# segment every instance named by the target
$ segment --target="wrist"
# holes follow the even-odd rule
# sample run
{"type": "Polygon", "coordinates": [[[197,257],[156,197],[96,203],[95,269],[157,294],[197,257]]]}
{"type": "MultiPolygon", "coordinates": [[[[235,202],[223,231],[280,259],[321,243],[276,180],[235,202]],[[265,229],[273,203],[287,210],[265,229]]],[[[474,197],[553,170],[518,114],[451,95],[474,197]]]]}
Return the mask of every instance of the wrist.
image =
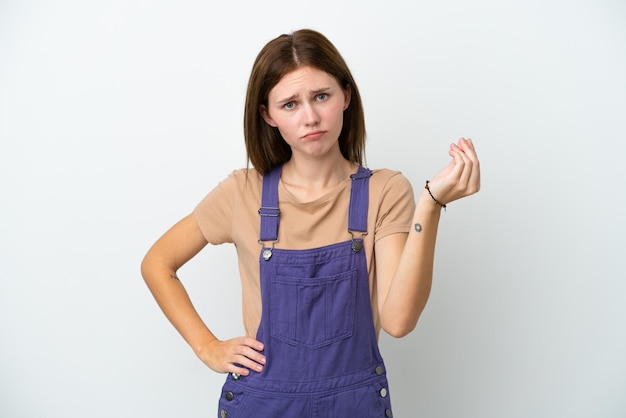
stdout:
{"type": "Polygon", "coordinates": [[[433,200],[428,192],[424,187],[422,189],[418,198],[416,208],[416,213],[420,213],[420,217],[426,216],[430,217],[435,216],[438,218],[441,213],[442,206],[438,204],[433,200]]]}
{"type": "Polygon", "coordinates": [[[203,358],[210,349],[211,345],[216,342],[219,341],[214,335],[210,334],[203,337],[194,343],[190,345],[195,353],[199,358],[203,358]]]}
{"type": "MultiPolygon", "coordinates": [[[[447,205],[436,198],[432,191],[430,187],[430,181],[426,179],[426,183],[424,187],[423,192],[425,191],[426,193],[429,197],[432,202],[441,208],[446,209],[447,205]]],[[[424,193],[421,194],[424,195],[424,193]]]]}

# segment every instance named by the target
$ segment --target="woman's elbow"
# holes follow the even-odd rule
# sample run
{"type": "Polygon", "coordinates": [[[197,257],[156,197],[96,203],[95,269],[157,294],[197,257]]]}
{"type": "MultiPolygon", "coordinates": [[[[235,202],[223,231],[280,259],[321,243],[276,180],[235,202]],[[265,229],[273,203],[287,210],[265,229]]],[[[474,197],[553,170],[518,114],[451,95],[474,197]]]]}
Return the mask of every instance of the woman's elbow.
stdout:
{"type": "Polygon", "coordinates": [[[417,321],[385,321],[381,320],[381,327],[386,333],[395,338],[401,338],[406,336],[412,332],[415,329],[417,321]]]}

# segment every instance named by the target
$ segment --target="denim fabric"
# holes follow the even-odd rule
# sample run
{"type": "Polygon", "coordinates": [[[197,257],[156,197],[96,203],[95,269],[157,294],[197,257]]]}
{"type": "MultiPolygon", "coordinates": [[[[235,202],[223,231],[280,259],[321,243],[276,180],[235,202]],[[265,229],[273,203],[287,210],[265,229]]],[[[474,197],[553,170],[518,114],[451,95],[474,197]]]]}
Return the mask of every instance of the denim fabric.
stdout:
{"type": "MultiPolygon", "coordinates": [[[[353,231],[359,231],[352,240],[318,248],[298,250],[263,248],[259,257],[261,277],[262,317],[256,339],[264,343],[267,363],[261,373],[251,372],[249,376],[228,376],[220,397],[218,418],[261,418],[380,417],[391,416],[391,406],[385,368],[379,351],[372,317],[367,267],[360,233],[366,232],[368,192],[370,171],[362,167],[353,177],[347,227],[353,231]]],[[[261,237],[263,241],[274,241],[278,235],[278,182],[281,172],[279,167],[264,177],[261,217],[261,237]]]]}

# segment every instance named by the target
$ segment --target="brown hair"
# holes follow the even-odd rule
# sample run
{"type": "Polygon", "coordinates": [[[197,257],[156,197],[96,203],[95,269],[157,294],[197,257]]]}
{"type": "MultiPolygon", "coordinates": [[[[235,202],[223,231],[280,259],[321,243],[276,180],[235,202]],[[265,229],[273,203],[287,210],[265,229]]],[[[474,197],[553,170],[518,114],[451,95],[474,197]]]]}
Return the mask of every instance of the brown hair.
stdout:
{"type": "Polygon", "coordinates": [[[259,53],[254,63],[248,84],[244,114],[244,135],[248,160],[260,174],[265,174],[275,167],[291,159],[291,149],[281,136],[278,129],[267,124],[261,116],[261,106],[267,106],[270,91],[280,81],[283,76],[301,66],[311,66],[327,73],[334,77],[344,90],[350,89],[351,95],[350,103],[343,115],[343,127],[339,137],[339,144],[342,155],[349,161],[363,165],[366,132],[362,102],[357,86],[346,63],[336,48],[324,35],[310,29],[303,29],[289,34],[284,34],[267,43],[259,53]]]}

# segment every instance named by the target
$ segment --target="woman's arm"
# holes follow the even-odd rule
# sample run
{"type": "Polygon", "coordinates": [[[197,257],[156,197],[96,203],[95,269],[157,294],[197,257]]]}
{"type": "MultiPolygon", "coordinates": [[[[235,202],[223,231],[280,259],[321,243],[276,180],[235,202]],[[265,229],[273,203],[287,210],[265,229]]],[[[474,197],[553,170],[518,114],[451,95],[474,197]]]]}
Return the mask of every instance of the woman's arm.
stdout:
{"type": "Polygon", "coordinates": [[[177,270],[198,253],[207,243],[198,225],[194,215],[190,214],[181,220],[163,235],[150,249],[144,258],[141,265],[142,276],[164,314],[204,363],[216,372],[231,372],[247,375],[250,369],[261,371],[266,358],[258,352],[264,349],[262,343],[250,337],[240,337],[224,341],[219,341],[204,323],[193,306],[188,294],[176,274],[177,270]]]}
{"type": "Polygon", "coordinates": [[[392,234],[378,241],[375,248],[379,313],[382,328],[392,336],[399,337],[405,336],[414,329],[428,299],[431,288],[436,237],[442,205],[477,192],[480,187],[480,173],[479,162],[471,140],[461,138],[457,144],[452,144],[449,151],[452,161],[432,179],[429,185],[436,202],[426,189],[422,189],[414,212],[413,225],[408,234],[392,234]]]}

